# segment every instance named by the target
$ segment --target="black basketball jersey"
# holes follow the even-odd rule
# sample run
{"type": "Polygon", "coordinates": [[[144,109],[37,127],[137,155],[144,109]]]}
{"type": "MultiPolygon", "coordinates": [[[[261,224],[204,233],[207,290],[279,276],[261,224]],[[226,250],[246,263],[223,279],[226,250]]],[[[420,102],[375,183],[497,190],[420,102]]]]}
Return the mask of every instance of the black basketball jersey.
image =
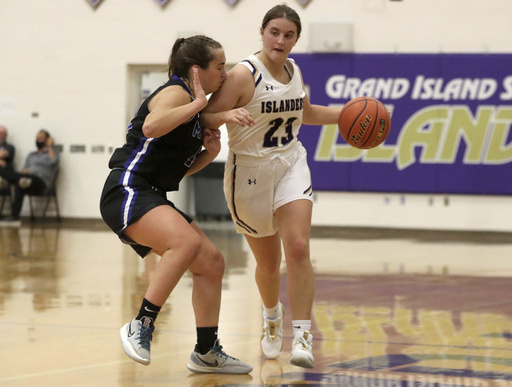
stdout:
{"type": "Polygon", "coordinates": [[[199,122],[199,113],[164,136],[157,138],[148,138],[144,136],[142,129],[143,124],[149,112],[148,105],[152,98],[164,88],[174,85],[182,86],[190,94],[190,90],[179,77],[173,76],[170,80],[153,92],[141,105],[135,116],[131,121],[129,125],[125,143],[122,147],[115,150],[109,162],[110,169],[119,168],[126,169],[128,177],[131,173],[143,177],[158,188],[168,191],[178,190],[179,183],[201,150],[203,142],[203,130],[199,122]]]}

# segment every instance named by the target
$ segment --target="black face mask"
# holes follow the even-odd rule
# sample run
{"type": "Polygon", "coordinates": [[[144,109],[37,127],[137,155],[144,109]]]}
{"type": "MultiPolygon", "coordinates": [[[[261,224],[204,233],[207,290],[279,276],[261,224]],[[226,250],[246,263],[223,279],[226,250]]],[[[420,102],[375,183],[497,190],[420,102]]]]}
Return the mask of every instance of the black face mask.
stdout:
{"type": "Polygon", "coordinates": [[[47,142],[42,142],[36,141],[36,147],[39,149],[41,149],[45,147],[46,143],[47,142]]]}

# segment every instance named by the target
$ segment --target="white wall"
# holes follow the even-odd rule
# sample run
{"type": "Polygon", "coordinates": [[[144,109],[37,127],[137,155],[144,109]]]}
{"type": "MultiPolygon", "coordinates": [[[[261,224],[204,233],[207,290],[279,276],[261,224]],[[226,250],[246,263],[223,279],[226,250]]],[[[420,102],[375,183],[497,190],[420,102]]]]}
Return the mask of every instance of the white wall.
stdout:
{"type": "MultiPolygon", "coordinates": [[[[39,128],[47,128],[63,147],[61,176],[59,184],[61,211],[64,217],[99,218],[98,200],[107,171],[109,150],[123,143],[127,122],[133,113],[134,86],[137,82],[135,69],[165,65],[174,40],[180,35],[194,32],[208,34],[223,44],[228,62],[234,63],[260,48],[259,26],[265,11],[281,1],[269,0],[241,0],[233,8],[223,0],[171,0],[163,9],[154,0],[103,0],[94,11],[86,0],[0,0],[0,122],[8,127],[10,140],[18,147],[17,166],[21,166],[26,155],[34,146],[35,134],[39,128]],[[86,144],[86,153],[69,153],[70,145],[86,144]],[[92,146],[104,146],[105,152],[92,152],[92,146]]],[[[303,33],[294,52],[308,52],[308,24],[324,22],[350,22],[353,26],[355,52],[510,52],[512,44],[512,2],[508,0],[410,0],[399,1],[379,0],[313,0],[305,7],[295,0],[287,0],[288,4],[300,13],[303,25],[303,33]]],[[[446,198],[420,195],[409,196],[406,207],[399,206],[391,211],[390,200],[403,201],[404,195],[317,193],[313,224],[400,227],[512,230],[512,219],[495,222],[496,218],[512,207],[509,197],[450,197],[447,205],[435,210],[431,202],[444,202],[446,198]],[[483,205],[485,211],[474,211],[483,205]]]]}

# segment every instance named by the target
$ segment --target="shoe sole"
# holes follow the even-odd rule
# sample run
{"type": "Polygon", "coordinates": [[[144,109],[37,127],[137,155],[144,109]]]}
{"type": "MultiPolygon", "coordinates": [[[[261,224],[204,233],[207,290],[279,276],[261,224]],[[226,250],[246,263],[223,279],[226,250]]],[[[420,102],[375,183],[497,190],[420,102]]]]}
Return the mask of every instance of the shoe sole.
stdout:
{"type": "Polygon", "coordinates": [[[137,362],[144,365],[149,365],[151,361],[143,358],[138,355],[137,354],[134,349],[129,342],[128,339],[126,332],[127,332],[130,323],[127,323],[121,328],[119,332],[122,344],[124,351],[128,357],[137,362]]]}
{"type": "Polygon", "coordinates": [[[283,346],[281,346],[281,350],[275,354],[272,353],[270,354],[265,353],[262,348],[263,355],[264,354],[266,358],[266,359],[273,360],[277,358],[282,354],[283,346]]]}
{"type": "Polygon", "coordinates": [[[205,373],[228,374],[238,374],[236,375],[248,374],[252,371],[252,367],[248,370],[244,371],[242,370],[236,371],[238,370],[229,370],[229,368],[202,367],[194,363],[189,362],[187,365],[188,370],[195,373],[200,373],[205,374],[205,373]]]}
{"type": "Polygon", "coordinates": [[[293,358],[293,356],[289,358],[289,363],[296,366],[304,368],[314,368],[314,359],[307,358],[301,357],[297,358],[293,358]]]}

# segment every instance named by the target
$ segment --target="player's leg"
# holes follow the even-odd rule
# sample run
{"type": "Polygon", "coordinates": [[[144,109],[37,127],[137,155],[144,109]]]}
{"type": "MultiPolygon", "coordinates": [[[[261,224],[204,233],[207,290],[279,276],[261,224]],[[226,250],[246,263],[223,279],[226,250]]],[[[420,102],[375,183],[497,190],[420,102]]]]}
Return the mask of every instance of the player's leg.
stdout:
{"type": "Polygon", "coordinates": [[[283,345],[282,335],[283,330],[282,323],[284,315],[284,309],[279,301],[280,283],[281,247],[281,242],[278,232],[275,235],[261,238],[255,238],[245,235],[249,245],[255,257],[257,264],[255,274],[256,281],[263,303],[263,329],[261,339],[261,347],[263,352],[267,358],[272,359],[276,358],[282,353],[283,345]]]}
{"type": "Polygon", "coordinates": [[[141,217],[138,221],[128,227],[123,233],[137,243],[142,245],[151,247],[153,251],[161,256],[144,297],[156,305],[163,306],[170,294],[185,272],[198,256],[201,246],[201,237],[181,214],[170,206],[164,205],[154,208],[141,217]]]}
{"type": "Polygon", "coordinates": [[[224,258],[218,249],[194,222],[190,225],[201,238],[201,246],[197,258],[189,268],[193,276],[193,290],[192,299],[196,322],[197,332],[197,343],[187,366],[190,371],[200,373],[222,373],[245,374],[252,371],[252,366],[226,354],[218,343],[218,326],[221,302],[222,280],[224,269],[224,258]]]}
{"type": "Polygon", "coordinates": [[[201,241],[200,237],[181,214],[169,205],[162,205],[152,209],[145,214],[136,222],[124,230],[124,234],[133,241],[141,245],[150,247],[162,257],[157,264],[144,298],[138,316],[121,328],[120,335],[124,350],[129,357],[138,362],[145,365],[150,365],[150,349],[154,328],[154,323],[161,308],[184,273],[196,258],[200,249],[201,241]]]}
{"type": "Polygon", "coordinates": [[[303,367],[311,368],[315,365],[312,353],[311,318],[311,313],[314,295],[314,273],[310,258],[310,249],[309,244],[312,208],[312,204],[310,200],[301,199],[290,202],[278,208],[275,213],[281,234],[287,267],[287,293],[291,309],[294,334],[294,338],[290,363],[303,367]]]}
{"type": "Polygon", "coordinates": [[[279,298],[280,284],[281,246],[281,242],[278,232],[276,235],[260,238],[256,238],[245,235],[252,252],[254,254],[257,264],[255,272],[255,278],[264,306],[268,308],[275,306],[278,302],[279,298]]]}
{"type": "Polygon", "coordinates": [[[200,228],[194,222],[190,224],[201,240],[201,246],[197,258],[189,268],[193,276],[193,288],[192,299],[196,322],[196,326],[201,327],[218,325],[221,301],[222,281],[225,265],[223,256],[216,246],[211,242],[200,228]]]}
{"type": "Polygon", "coordinates": [[[274,187],[276,168],[276,162],[268,159],[255,164],[253,159],[247,160],[238,156],[236,168],[232,158],[227,160],[225,172],[224,187],[227,203],[238,232],[244,234],[255,257],[256,263],[255,279],[261,295],[263,306],[263,330],[261,340],[262,350],[266,357],[273,359],[280,355],[282,351],[282,330],[283,308],[279,302],[280,284],[281,243],[273,213],[274,205],[274,187]]]}
{"type": "Polygon", "coordinates": [[[314,273],[310,258],[310,252],[309,243],[311,223],[312,206],[312,202],[308,200],[296,200],[282,206],[276,210],[275,214],[278,222],[284,250],[287,268],[287,292],[293,319],[307,320],[311,319],[311,312],[314,294],[314,273]]]}

